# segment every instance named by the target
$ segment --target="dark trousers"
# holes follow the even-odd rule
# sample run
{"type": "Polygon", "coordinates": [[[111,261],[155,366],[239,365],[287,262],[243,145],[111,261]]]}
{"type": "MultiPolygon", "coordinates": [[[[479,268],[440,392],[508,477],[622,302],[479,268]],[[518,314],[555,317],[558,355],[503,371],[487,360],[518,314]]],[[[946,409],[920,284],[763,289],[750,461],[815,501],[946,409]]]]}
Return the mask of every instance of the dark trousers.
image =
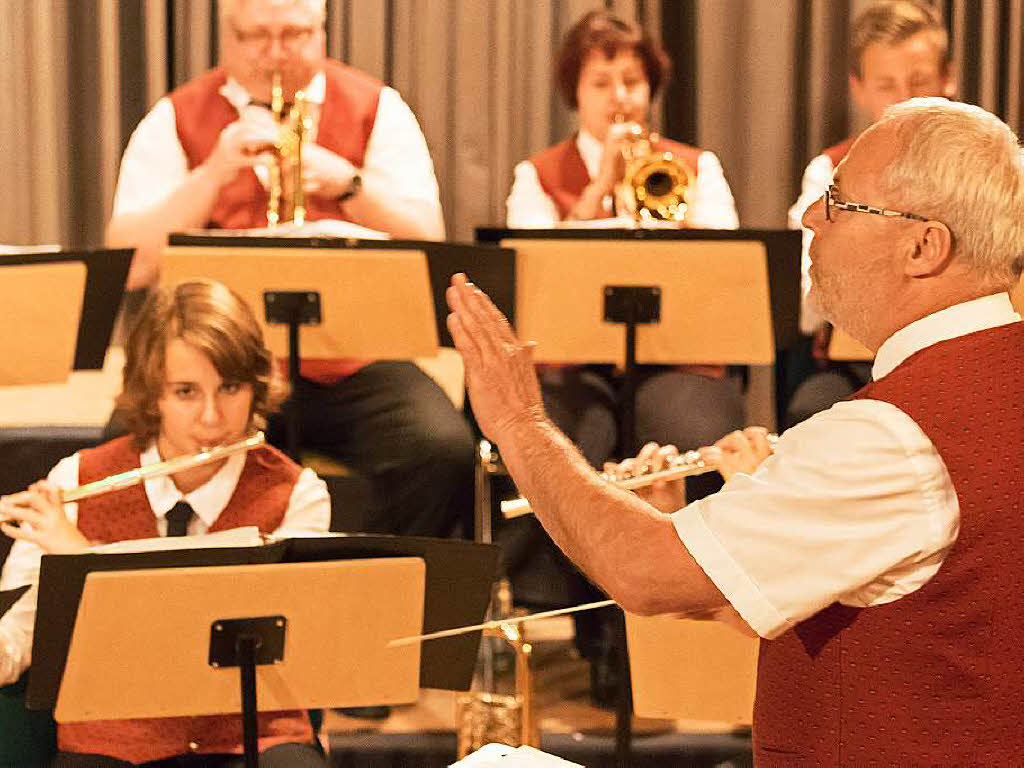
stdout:
{"type": "MultiPolygon", "coordinates": [[[[458,412],[442,389],[413,363],[380,360],[331,386],[300,379],[284,408],[297,407],[302,446],[337,459],[370,481],[371,495],[365,532],[447,537],[462,522],[464,535],[472,535],[472,512],[474,439],[464,416],[458,412]]],[[[286,445],[284,410],[271,418],[267,438],[278,447],[286,445]]]]}
{"type": "MultiPolygon", "coordinates": [[[[259,768],[324,768],[327,764],[325,758],[315,746],[307,744],[283,744],[268,748],[259,754],[259,768]]],[[[189,754],[141,764],[146,768],[244,768],[244,759],[243,755],[225,754],[189,754]]],[[[107,756],[94,754],[66,753],[60,752],[51,764],[51,768],[126,768],[134,764],[107,756]]]]}
{"type": "MultiPolygon", "coordinates": [[[[648,441],[675,445],[682,451],[708,445],[744,424],[744,405],[739,381],[733,377],[713,378],[661,366],[642,366],[636,396],[636,444],[627,451],[632,456],[648,441]]],[[[600,470],[605,462],[614,457],[619,441],[619,412],[618,383],[608,366],[575,367],[542,369],[541,380],[544,403],[550,417],[576,444],[590,464],[600,470]]],[[[593,660],[608,652],[609,632],[608,618],[614,609],[575,613],[577,645],[583,655],[593,660]]],[[[564,559],[567,591],[572,605],[602,599],[603,594],[564,559]]],[[[719,489],[722,483],[717,472],[687,479],[687,499],[693,501],[719,489]]]]}

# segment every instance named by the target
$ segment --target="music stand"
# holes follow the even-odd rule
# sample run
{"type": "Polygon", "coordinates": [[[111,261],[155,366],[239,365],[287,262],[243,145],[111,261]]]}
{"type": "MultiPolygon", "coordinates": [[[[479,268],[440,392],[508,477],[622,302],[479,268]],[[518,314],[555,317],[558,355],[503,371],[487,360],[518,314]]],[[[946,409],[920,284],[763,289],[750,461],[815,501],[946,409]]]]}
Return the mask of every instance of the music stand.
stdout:
{"type": "Polygon", "coordinates": [[[0,326],[8,329],[23,328],[26,332],[4,333],[0,346],[0,385],[30,385],[63,382],[68,378],[74,363],[75,349],[86,279],[86,267],[80,263],[5,265],[0,270],[0,326]],[[61,306],[42,300],[43,296],[60,297],[61,306]]]}
{"type": "MultiPolygon", "coordinates": [[[[776,273],[776,281],[790,288],[772,293],[769,250],[763,236],[746,237],[742,232],[669,232],[662,236],[589,231],[581,238],[570,233],[548,238],[549,232],[520,234],[500,240],[502,245],[517,250],[516,281],[517,332],[523,338],[538,342],[533,358],[539,362],[598,362],[626,364],[621,436],[624,453],[634,450],[632,365],[643,363],[674,364],[700,363],[770,365],[774,363],[777,339],[795,339],[799,291],[798,260],[776,273]],[[630,307],[631,320],[623,325],[607,324],[610,300],[623,291],[647,296],[637,301],[656,301],[659,309],[639,308],[643,319],[655,321],[635,327],[638,307],[630,307]],[[774,304],[791,307],[786,324],[773,319],[774,304]],[[781,282],[779,273],[791,278],[781,282]]],[[[631,736],[628,665],[624,662],[622,689],[616,715],[616,751],[619,761],[628,760],[631,736]]],[[[798,233],[788,239],[799,249],[798,233]]]]}
{"type": "MultiPolygon", "coordinates": [[[[8,266],[62,264],[84,264],[87,273],[81,305],[81,320],[77,327],[73,369],[78,370],[98,370],[103,368],[107,349],[121,302],[134,249],[95,249],[94,250],[6,254],[0,255],[0,270],[8,266]]],[[[47,286],[43,296],[60,298],[51,287],[47,286]]],[[[20,323],[17,327],[26,327],[20,323]]]]}
{"type": "Polygon", "coordinates": [[[642,617],[626,613],[626,627],[632,682],[632,692],[636,714],[641,717],[714,721],[736,725],[750,725],[752,720],[759,641],[721,622],[678,619],[668,616],[642,617]]]}
{"type": "MultiPolygon", "coordinates": [[[[86,576],[94,572],[121,571],[287,563],[323,563],[341,560],[404,557],[421,557],[426,564],[426,590],[421,633],[480,623],[487,609],[499,560],[499,547],[458,540],[362,534],[337,534],[287,539],[256,547],[225,547],[130,553],[44,555],[41,563],[33,646],[33,661],[26,700],[30,709],[50,709],[56,704],[86,576]]],[[[421,646],[420,686],[454,690],[469,690],[481,633],[432,641],[421,646]]]]}
{"type": "MultiPolygon", "coordinates": [[[[401,249],[338,249],[218,247],[168,247],[163,254],[162,281],[170,284],[187,278],[208,277],[228,285],[248,302],[263,325],[266,344],[277,357],[288,360],[289,377],[294,387],[298,382],[301,359],[407,359],[438,354],[436,324],[425,255],[421,251],[401,249]]],[[[296,402],[286,404],[287,452],[299,461],[301,441],[296,402]]]]}
{"type": "Polygon", "coordinates": [[[389,640],[418,633],[422,624],[425,566],[422,558],[403,557],[330,562],[164,569],[90,574],[86,579],[55,712],[57,722],[242,713],[246,765],[257,766],[257,712],[413,702],[418,695],[419,653],[417,647],[387,648],[389,640]],[[154,601],[156,594],[174,598],[154,601]]]}

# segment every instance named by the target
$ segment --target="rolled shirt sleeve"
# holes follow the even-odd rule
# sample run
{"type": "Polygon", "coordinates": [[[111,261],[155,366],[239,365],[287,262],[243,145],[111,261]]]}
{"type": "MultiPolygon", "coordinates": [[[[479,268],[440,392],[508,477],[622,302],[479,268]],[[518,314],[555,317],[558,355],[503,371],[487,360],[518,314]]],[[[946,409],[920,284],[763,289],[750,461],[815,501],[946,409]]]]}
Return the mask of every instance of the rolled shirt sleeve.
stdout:
{"type": "Polygon", "coordinates": [[[745,621],[761,636],[771,639],[836,601],[859,608],[890,602],[918,589],[936,573],[958,533],[959,508],[949,475],[934,447],[914,421],[896,407],[876,400],[843,402],[784,433],[773,455],[751,475],[737,474],[716,494],[691,504],[672,515],[681,542],[745,621]]]}

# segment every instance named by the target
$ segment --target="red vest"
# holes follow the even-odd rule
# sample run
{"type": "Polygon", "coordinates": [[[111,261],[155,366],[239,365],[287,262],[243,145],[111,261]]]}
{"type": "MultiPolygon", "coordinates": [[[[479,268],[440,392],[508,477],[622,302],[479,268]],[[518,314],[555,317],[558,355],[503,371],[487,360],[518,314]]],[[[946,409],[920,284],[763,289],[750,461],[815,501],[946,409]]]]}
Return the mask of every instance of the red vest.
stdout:
{"type": "MultiPolygon", "coordinates": [[[[382,84],[364,73],[332,60],[325,60],[323,67],[326,80],[326,92],[319,119],[316,143],[347,159],[357,167],[362,167],[367,143],[373,128],[382,84]]],[[[174,108],[177,133],[191,169],[203,163],[213,150],[224,127],[238,119],[239,113],[219,92],[228,77],[223,69],[216,68],[174,90],[169,96],[174,108]]],[[[206,226],[210,228],[242,229],[266,226],[267,192],[251,169],[247,169],[223,187],[206,226]]],[[[307,220],[342,218],[342,212],[336,200],[317,196],[307,196],[307,220]]]]}
{"type": "MultiPolygon", "coordinates": [[[[555,202],[560,218],[564,220],[591,180],[577,146],[575,135],[529,158],[535,167],[539,181],[546,194],[555,202]]],[[[686,163],[696,179],[698,164],[698,159],[702,150],[683,144],[662,138],[657,143],[656,148],[660,151],[670,151],[679,159],[686,163]]]]}
{"type": "Polygon", "coordinates": [[[917,352],[886,376],[854,395],[895,404],[916,422],[933,443],[950,474],[960,507],[960,534],[937,574],[918,590],[894,602],[863,609],[834,604],[777,638],[761,644],[754,726],[755,752],[759,766],[968,765],[1019,765],[1024,749],[1019,697],[1024,683],[1024,652],[1020,640],[1024,619],[1024,597],[1018,567],[1024,535],[1024,374],[1024,324],[1016,323],[942,342],[917,352]]]}
{"type": "Polygon", "coordinates": [[[858,136],[854,136],[848,138],[837,144],[823,150],[822,153],[828,157],[832,163],[834,169],[845,157],[856,140],[858,136]]]}
{"type": "MultiPolygon", "coordinates": [[[[242,731],[240,715],[96,721],[58,725],[58,746],[63,751],[103,754],[136,764],[188,753],[241,753],[242,731]],[[190,742],[198,746],[190,750],[190,742]]],[[[275,530],[283,519],[293,488],[301,469],[274,448],[266,447],[249,452],[237,486],[227,505],[209,530],[213,532],[255,524],[266,534],[275,530]]],[[[142,485],[79,501],[78,527],[89,540],[107,542],[158,536],[155,519],[142,485]]],[[[139,467],[139,455],[130,437],[121,437],[96,448],[80,451],[79,482],[83,484],[116,473],[139,467]]],[[[265,712],[259,714],[259,746],[262,750],[281,743],[312,741],[312,730],[306,713],[296,712],[265,712]]]]}

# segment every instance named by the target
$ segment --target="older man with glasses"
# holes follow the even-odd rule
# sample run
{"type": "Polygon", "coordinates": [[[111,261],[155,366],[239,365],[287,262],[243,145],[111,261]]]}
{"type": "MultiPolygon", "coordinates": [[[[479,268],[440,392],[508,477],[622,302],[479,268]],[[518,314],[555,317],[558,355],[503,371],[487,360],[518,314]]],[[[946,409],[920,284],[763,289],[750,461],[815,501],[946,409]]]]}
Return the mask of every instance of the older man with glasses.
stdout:
{"type": "MultiPolygon", "coordinates": [[[[1020,278],[1024,253],[1024,176],[1017,139],[1005,124],[981,109],[936,98],[897,104],[859,138],[837,171],[834,186],[803,215],[812,233],[811,293],[826,317],[877,352],[871,385],[782,434],[772,456],[762,430],[735,433],[720,441],[723,491],[683,507],[672,485],[659,484],[644,499],[605,485],[545,416],[530,362],[530,347],[519,343],[488,299],[459,276],[450,290],[450,326],[466,361],[470,394],[478,420],[551,536],[576,563],[627,610],[719,619],[762,637],[754,728],[755,753],[761,765],[921,765],[1013,764],[1024,751],[1017,698],[1024,679],[1024,651],[1017,637],[1024,622],[1024,597],[1015,568],[1024,531],[1024,450],[1024,328],[1006,293],[1020,278]]],[[[657,470],[676,448],[648,445],[636,459],[657,470]]]]}

